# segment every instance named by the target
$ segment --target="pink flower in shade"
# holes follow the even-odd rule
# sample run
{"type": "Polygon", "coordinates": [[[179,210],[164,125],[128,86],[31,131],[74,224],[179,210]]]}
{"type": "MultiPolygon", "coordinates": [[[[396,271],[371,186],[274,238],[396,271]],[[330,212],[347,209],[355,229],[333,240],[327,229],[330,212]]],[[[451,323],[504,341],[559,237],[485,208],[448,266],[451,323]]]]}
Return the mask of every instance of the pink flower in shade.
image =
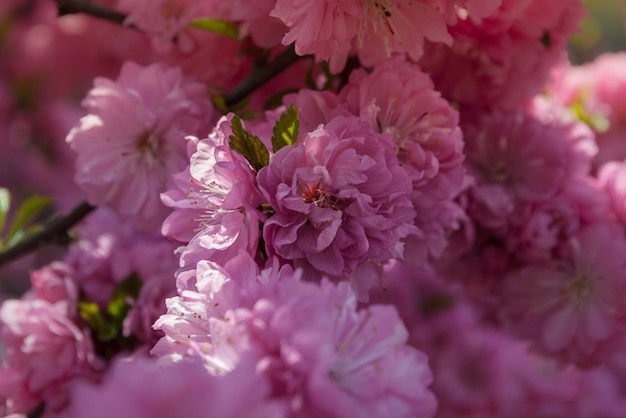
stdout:
{"type": "Polygon", "coordinates": [[[187,246],[181,252],[180,265],[188,268],[203,259],[223,264],[243,249],[255,257],[260,236],[259,223],[265,216],[256,208],[265,201],[256,185],[255,175],[248,163],[241,155],[231,150],[229,146],[229,137],[232,133],[231,126],[232,114],[222,118],[208,138],[201,140],[192,139],[192,147],[196,147],[190,159],[190,166],[184,171],[174,176],[175,188],[162,194],[162,202],[175,210],[167,217],[162,226],[162,234],[187,246]]]}
{"type": "MultiPolygon", "coordinates": [[[[492,229],[501,229],[510,223],[512,213],[517,206],[523,203],[544,202],[552,198],[563,189],[572,174],[578,171],[578,166],[572,163],[576,158],[576,152],[569,148],[569,127],[543,123],[527,112],[515,112],[493,111],[474,118],[468,115],[467,121],[472,121],[463,125],[468,172],[475,178],[475,184],[468,189],[469,200],[468,213],[481,224],[492,229]]],[[[587,139],[593,141],[592,137],[587,139]]]]}
{"type": "Polygon", "coordinates": [[[562,65],[555,73],[555,79],[549,87],[550,92],[557,101],[575,109],[578,117],[588,124],[595,131],[598,144],[599,152],[594,161],[595,168],[606,162],[626,159],[626,143],[623,139],[626,132],[626,102],[624,92],[626,85],[626,78],[623,69],[626,64],[626,53],[607,53],[598,56],[592,62],[579,66],[562,65]]]}
{"type": "Polygon", "coordinates": [[[571,179],[563,190],[551,199],[543,202],[521,206],[513,216],[512,224],[504,239],[507,250],[517,258],[528,263],[544,262],[549,261],[558,255],[571,238],[586,225],[601,220],[607,220],[609,211],[606,196],[588,177],[584,179],[571,179]]]}
{"type": "Polygon", "coordinates": [[[171,311],[154,324],[166,333],[165,344],[155,346],[154,354],[168,355],[168,347],[178,351],[178,357],[199,356],[210,370],[219,373],[229,372],[248,357],[256,360],[256,369],[272,386],[272,398],[286,402],[292,412],[289,416],[310,417],[430,417],[434,415],[435,401],[426,387],[432,382],[425,357],[419,352],[406,346],[407,333],[395,310],[388,306],[377,305],[358,311],[356,296],[345,281],[336,286],[325,280],[320,284],[303,282],[292,270],[275,266],[252,278],[241,274],[250,270],[244,263],[230,273],[223,270],[212,274],[206,269],[198,279],[195,300],[183,294],[176,302],[168,302],[171,311]],[[246,297],[233,299],[231,285],[240,290],[246,297]],[[188,348],[182,353],[176,342],[188,348]],[[209,276],[220,279],[207,280],[209,276]]]}
{"type": "Polygon", "coordinates": [[[257,375],[252,364],[243,362],[237,369],[225,376],[219,377],[209,375],[198,361],[186,361],[164,365],[157,364],[154,360],[140,357],[131,360],[119,358],[115,361],[104,380],[99,385],[87,384],[77,385],[72,393],[72,403],[64,416],[70,418],[107,418],[112,416],[142,418],[171,418],[177,416],[191,418],[278,418],[285,417],[285,406],[277,402],[268,401],[269,389],[268,384],[257,375]]]}
{"type": "Polygon", "coordinates": [[[75,180],[87,196],[89,202],[95,205],[104,204],[110,206],[127,218],[132,218],[137,226],[149,230],[157,230],[168,211],[159,201],[159,194],[166,189],[170,176],[184,168],[187,163],[185,135],[201,133],[204,125],[210,123],[212,112],[205,86],[184,79],[180,70],[157,63],[144,68],[132,63],[125,63],[116,82],[98,77],[83,103],[89,113],[72,129],[66,140],[77,154],[75,180]]]}
{"type": "Polygon", "coordinates": [[[238,23],[240,37],[244,38],[249,34],[255,44],[263,48],[271,48],[280,44],[280,40],[284,36],[286,28],[280,20],[269,15],[276,4],[276,0],[259,0],[252,2],[245,0],[233,0],[228,2],[224,2],[219,0],[211,0],[218,9],[218,16],[228,21],[238,23]]]}
{"type": "Polygon", "coordinates": [[[598,175],[599,186],[604,192],[608,198],[611,211],[620,222],[626,225],[626,162],[622,161],[619,162],[615,161],[606,163],[599,168],[598,175]]]}
{"type": "Polygon", "coordinates": [[[414,61],[421,56],[424,39],[451,44],[452,39],[448,33],[444,17],[440,11],[440,7],[431,1],[384,0],[381,1],[359,0],[340,1],[334,0],[293,2],[288,0],[278,0],[271,15],[282,20],[289,29],[282,41],[284,45],[295,43],[296,51],[299,55],[314,54],[318,60],[329,60],[331,71],[338,72],[344,67],[348,55],[354,46],[364,64],[370,66],[389,58],[393,52],[406,52],[414,61]]]}
{"type": "Polygon", "coordinates": [[[272,157],[268,166],[260,170],[258,176],[259,186],[275,212],[264,225],[263,234],[269,257],[277,255],[317,277],[321,274],[337,278],[347,278],[358,267],[368,261],[378,261],[403,256],[401,239],[417,230],[412,224],[415,212],[410,201],[411,183],[409,176],[396,157],[389,135],[374,133],[369,125],[353,117],[337,117],[324,126],[303,136],[301,141],[281,149],[272,157]]]}
{"type": "Polygon", "coordinates": [[[501,313],[508,326],[514,333],[532,340],[534,346],[543,352],[565,361],[585,366],[601,363],[614,343],[624,337],[626,320],[626,260],[623,256],[626,251],[626,239],[619,225],[611,223],[597,223],[586,227],[571,239],[561,258],[547,263],[529,266],[505,278],[500,289],[502,300],[501,313]]]}
{"type": "Polygon", "coordinates": [[[543,0],[504,0],[497,11],[480,20],[469,18],[459,19],[455,25],[448,27],[454,41],[451,45],[447,44],[426,42],[423,55],[420,61],[422,67],[433,79],[437,88],[449,100],[462,104],[478,104],[485,106],[518,104],[540,92],[548,78],[551,67],[563,57],[567,40],[576,30],[585,10],[580,0],[561,0],[550,2],[549,8],[543,0]]]}
{"type": "Polygon", "coordinates": [[[171,46],[174,39],[181,50],[187,49],[189,40],[184,31],[193,19],[206,15],[211,10],[206,10],[208,2],[192,0],[119,0],[117,7],[120,11],[127,13],[124,24],[137,27],[142,31],[150,35],[153,41],[153,46],[158,50],[166,51],[171,46]]]}
{"type": "MultiPolygon", "coordinates": [[[[425,247],[421,252],[435,254],[440,253],[446,231],[453,227],[445,222],[452,218],[442,216],[447,204],[459,191],[463,182],[465,171],[463,165],[463,143],[461,131],[458,126],[458,114],[434,89],[432,81],[416,66],[406,61],[399,55],[377,67],[369,74],[362,70],[357,70],[351,74],[349,83],[342,89],[341,94],[348,110],[373,126],[380,132],[392,134],[395,150],[400,162],[407,171],[413,183],[412,202],[417,212],[415,225],[427,234],[420,236],[413,236],[409,239],[413,254],[419,251],[418,247],[425,247]]],[[[415,263],[424,262],[418,258],[415,263]]]]}
{"type": "Polygon", "coordinates": [[[78,300],[78,288],[74,278],[74,272],[69,265],[62,262],[52,262],[52,263],[31,273],[31,285],[35,298],[54,304],[59,303],[67,303],[72,305],[78,300]]]}
{"type": "Polygon", "coordinates": [[[97,362],[88,332],[79,329],[68,315],[67,305],[61,303],[53,304],[43,300],[6,300],[0,309],[0,334],[4,347],[3,359],[0,368],[0,397],[4,402],[8,412],[19,412],[26,413],[38,406],[40,402],[45,401],[49,411],[63,406],[67,387],[76,378],[93,375],[95,368],[100,367],[97,362]]]}

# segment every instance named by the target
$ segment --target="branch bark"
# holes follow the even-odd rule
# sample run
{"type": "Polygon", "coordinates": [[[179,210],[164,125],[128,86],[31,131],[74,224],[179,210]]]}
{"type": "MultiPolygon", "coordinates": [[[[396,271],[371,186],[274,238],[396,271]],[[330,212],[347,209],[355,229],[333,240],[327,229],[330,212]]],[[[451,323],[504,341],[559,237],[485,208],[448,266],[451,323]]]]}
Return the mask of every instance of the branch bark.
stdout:
{"type": "Polygon", "coordinates": [[[86,202],[82,202],[66,215],[55,219],[48,223],[43,230],[26,238],[13,246],[0,253],[0,266],[1,266],[34,251],[48,244],[60,243],[64,244],[68,242],[70,238],[68,234],[69,230],[91,212],[96,208],[86,202]]]}
{"type": "Polygon", "coordinates": [[[98,4],[82,0],[55,0],[58,6],[58,14],[59,16],[82,13],[86,14],[118,24],[122,25],[127,16],[124,14],[107,8],[98,4]]]}
{"type": "Polygon", "coordinates": [[[262,66],[255,67],[247,77],[224,96],[224,102],[229,107],[238,103],[275,76],[282,72],[294,63],[303,57],[296,54],[293,45],[280,54],[270,62],[262,66]]]}

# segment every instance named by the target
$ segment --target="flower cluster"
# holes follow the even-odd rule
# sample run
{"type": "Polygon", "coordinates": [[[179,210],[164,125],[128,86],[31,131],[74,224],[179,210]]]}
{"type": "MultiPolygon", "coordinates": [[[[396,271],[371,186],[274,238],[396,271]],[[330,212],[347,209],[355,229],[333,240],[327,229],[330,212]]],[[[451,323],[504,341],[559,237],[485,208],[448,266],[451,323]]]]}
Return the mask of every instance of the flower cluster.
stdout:
{"type": "MultiPolygon", "coordinates": [[[[63,17],[55,18],[48,0],[8,1],[0,9],[0,53],[10,59],[0,63],[0,174],[0,183],[24,185],[17,197],[36,189],[56,196],[59,210],[82,197],[94,210],[56,241],[67,244],[66,252],[25,260],[29,281],[23,292],[8,292],[14,270],[0,271],[0,417],[119,417],[378,418],[623,418],[626,404],[626,167],[623,54],[606,54],[580,67],[567,62],[565,46],[585,11],[581,0],[232,0],[122,0],[59,2],[63,17]],[[119,24],[101,28],[93,16],[75,15],[76,7],[119,24]],[[53,46],[62,59],[50,59],[53,46]],[[73,178],[75,187],[58,187],[73,178]]],[[[8,191],[0,188],[0,254],[48,225],[31,225],[45,199],[28,201],[13,211],[8,191]]]]}

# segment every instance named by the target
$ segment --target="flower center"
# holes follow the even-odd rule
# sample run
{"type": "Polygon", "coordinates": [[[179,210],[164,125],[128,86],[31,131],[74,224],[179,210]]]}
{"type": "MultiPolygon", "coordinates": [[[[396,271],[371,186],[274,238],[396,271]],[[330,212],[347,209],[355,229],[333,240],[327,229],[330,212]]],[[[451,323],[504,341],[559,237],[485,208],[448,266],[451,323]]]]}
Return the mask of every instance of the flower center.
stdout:
{"type": "Polygon", "coordinates": [[[336,196],[335,194],[327,192],[320,187],[320,182],[318,181],[314,183],[309,184],[302,182],[298,182],[298,193],[302,198],[305,203],[311,204],[321,208],[329,208],[335,210],[342,210],[348,207],[352,203],[353,199],[343,199],[336,196]]]}

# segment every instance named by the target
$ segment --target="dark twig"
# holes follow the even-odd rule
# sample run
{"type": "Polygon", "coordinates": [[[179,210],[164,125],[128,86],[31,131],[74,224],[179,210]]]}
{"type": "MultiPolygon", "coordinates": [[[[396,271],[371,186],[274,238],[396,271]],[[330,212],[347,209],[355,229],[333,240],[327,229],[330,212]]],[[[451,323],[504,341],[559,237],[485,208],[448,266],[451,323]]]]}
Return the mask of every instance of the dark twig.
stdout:
{"type": "Polygon", "coordinates": [[[286,69],[291,65],[302,57],[296,54],[293,47],[289,47],[270,62],[262,66],[255,67],[247,77],[224,96],[224,103],[229,107],[238,103],[244,99],[265,83],[275,76],[286,69]]]}
{"type": "Polygon", "coordinates": [[[48,223],[43,230],[26,238],[15,245],[0,253],[0,266],[5,264],[31,252],[48,244],[57,243],[67,243],[69,239],[68,231],[88,214],[96,208],[86,202],[82,202],[66,215],[55,219],[48,223]]]}
{"type": "Polygon", "coordinates": [[[55,0],[58,6],[58,14],[59,16],[82,13],[90,15],[101,19],[110,21],[122,25],[127,16],[126,15],[91,2],[82,0],[55,0]]]}

